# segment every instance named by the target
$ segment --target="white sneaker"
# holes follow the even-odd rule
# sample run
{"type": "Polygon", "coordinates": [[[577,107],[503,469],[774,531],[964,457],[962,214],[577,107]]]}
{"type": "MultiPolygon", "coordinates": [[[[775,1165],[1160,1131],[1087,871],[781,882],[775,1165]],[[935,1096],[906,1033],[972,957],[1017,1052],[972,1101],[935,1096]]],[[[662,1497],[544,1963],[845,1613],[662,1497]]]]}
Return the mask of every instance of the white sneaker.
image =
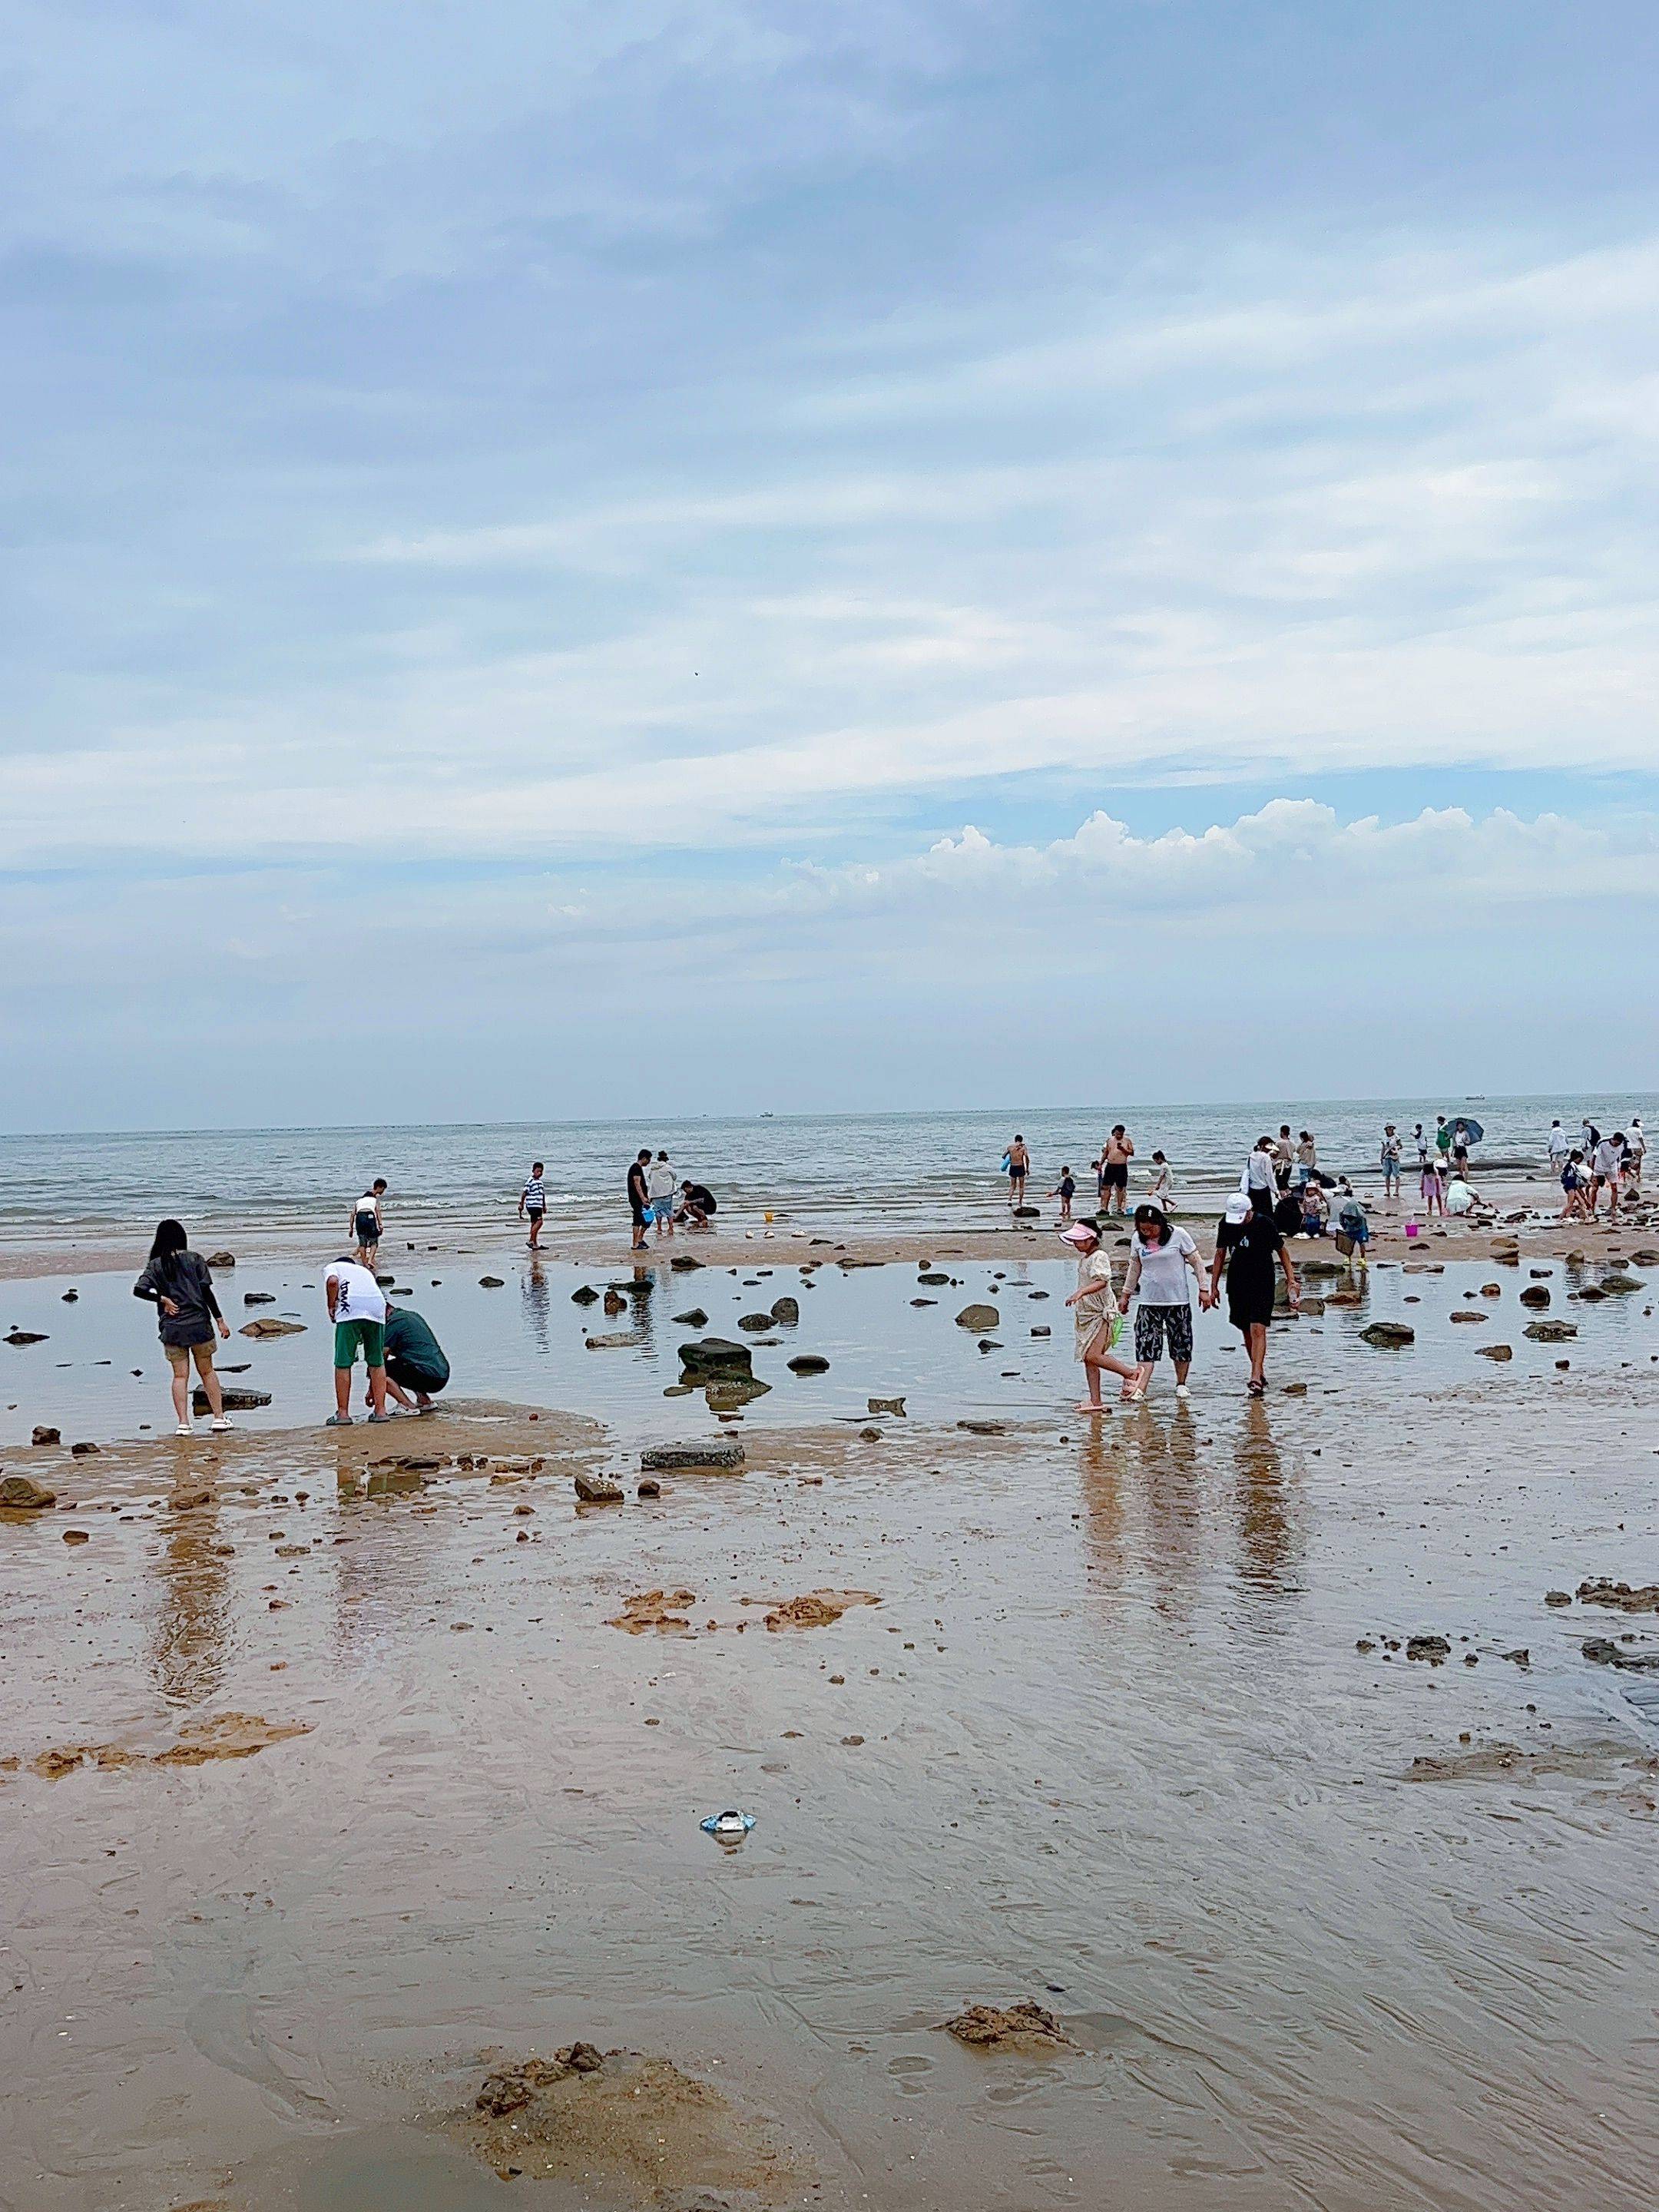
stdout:
{"type": "Polygon", "coordinates": [[[180,1437],[193,1437],[194,1431],[191,1423],[180,1423],[175,1429],[175,1436],[180,1437]]]}
{"type": "Polygon", "coordinates": [[[222,1433],[231,1431],[234,1425],[228,1417],[222,1415],[214,1419],[210,1424],[210,1432],[215,1433],[222,1433]]]}
{"type": "Polygon", "coordinates": [[[1189,1399],[1190,1394],[1188,1387],[1184,1383],[1179,1383],[1176,1386],[1175,1394],[1176,1399],[1184,1401],[1189,1399]]]}

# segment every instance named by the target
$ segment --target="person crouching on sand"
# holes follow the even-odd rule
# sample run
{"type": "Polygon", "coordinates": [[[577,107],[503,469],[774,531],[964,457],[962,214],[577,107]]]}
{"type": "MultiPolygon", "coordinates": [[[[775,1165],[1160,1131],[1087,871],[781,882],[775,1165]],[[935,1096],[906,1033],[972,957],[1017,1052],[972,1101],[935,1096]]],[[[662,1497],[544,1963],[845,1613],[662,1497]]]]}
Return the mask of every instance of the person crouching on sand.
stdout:
{"type": "Polygon", "coordinates": [[[1099,1229],[1093,1222],[1080,1222],[1061,1231],[1062,1238],[1079,1251],[1078,1288],[1066,1302],[1074,1312],[1076,1358],[1084,1364],[1088,1395],[1078,1404],[1078,1411],[1102,1413],[1101,1374],[1109,1371],[1121,1378],[1123,1399],[1127,1399],[1136,1370],[1112,1355],[1123,1325],[1113,1296],[1113,1276],[1110,1259],[1101,1243],[1099,1229]]]}

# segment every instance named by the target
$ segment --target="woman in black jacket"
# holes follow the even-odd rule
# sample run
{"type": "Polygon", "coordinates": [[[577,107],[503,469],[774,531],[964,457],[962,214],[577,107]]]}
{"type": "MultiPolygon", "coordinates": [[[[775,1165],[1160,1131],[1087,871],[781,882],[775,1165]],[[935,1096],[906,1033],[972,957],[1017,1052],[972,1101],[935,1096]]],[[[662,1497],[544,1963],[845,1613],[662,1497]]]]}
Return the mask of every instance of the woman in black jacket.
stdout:
{"type": "Polygon", "coordinates": [[[230,1328],[218,1307],[207,1261],[189,1249],[185,1230],[178,1220],[167,1218],[158,1224],[148,1264],[134,1286],[134,1296],[158,1306],[160,1340],[172,1370],[172,1395],[177,1418],[177,1434],[185,1437],[193,1433],[191,1418],[191,1368],[192,1358],[210,1406],[212,1431],[223,1432],[232,1426],[224,1413],[221,1386],[214,1367],[214,1332],[228,1339],[230,1328]]]}

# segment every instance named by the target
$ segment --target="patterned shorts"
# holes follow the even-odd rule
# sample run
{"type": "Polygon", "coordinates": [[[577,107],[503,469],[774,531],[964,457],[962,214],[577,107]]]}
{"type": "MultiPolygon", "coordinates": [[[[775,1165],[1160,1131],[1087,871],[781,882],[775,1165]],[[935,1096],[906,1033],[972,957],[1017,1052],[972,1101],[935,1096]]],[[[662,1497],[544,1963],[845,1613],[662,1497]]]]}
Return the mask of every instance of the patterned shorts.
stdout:
{"type": "Polygon", "coordinates": [[[1136,1307],[1134,1343],[1136,1362],[1144,1364],[1155,1364],[1165,1345],[1172,1360],[1178,1364],[1190,1363],[1194,1347],[1191,1304],[1175,1305],[1151,1305],[1142,1303],[1136,1307]]]}

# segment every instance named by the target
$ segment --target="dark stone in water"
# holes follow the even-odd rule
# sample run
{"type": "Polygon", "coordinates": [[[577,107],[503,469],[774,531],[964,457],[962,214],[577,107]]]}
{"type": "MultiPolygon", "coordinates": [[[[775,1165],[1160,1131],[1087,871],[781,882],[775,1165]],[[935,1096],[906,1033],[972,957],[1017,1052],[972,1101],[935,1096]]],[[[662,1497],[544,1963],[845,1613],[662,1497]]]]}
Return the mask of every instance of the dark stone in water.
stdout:
{"type": "Polygon", "coordinates": [[[583,1285],[572,1293],[571,1302],[584,1307],[598,1303],[599,1296],[599,1291],[589,1285],[583,1285]]]}
{"type": "Polygon", "coordinates": [[[748,1346],[714,1337],[684,1342],[678,1348],[678,1354],[684,1373],[694,1379],[698,1376],[748,1379],[752,1372],[752,1355],[748,1346]]]}
{"type": "Polygon", "coordinates": [[[830,1363],[825,1356],[807,1353],[795,1356],[787,1362],[790,1370],[799,1375],[818,1374],[828,1370],[830,1363]]]}
{"type": "MultiPolygon", "coordinates": [[[[221,1384],[222,1400],[226,1411],[248,1411],[268,1406],[272,1402],[271,1393],[241,1386],[226,1387],[221,1384]]],[[[194,1412],[200,1415],[210,1411],[209,1402],[204,1390],[198,1384],[193,1391],[192,1401],[194,1412]]]]}

